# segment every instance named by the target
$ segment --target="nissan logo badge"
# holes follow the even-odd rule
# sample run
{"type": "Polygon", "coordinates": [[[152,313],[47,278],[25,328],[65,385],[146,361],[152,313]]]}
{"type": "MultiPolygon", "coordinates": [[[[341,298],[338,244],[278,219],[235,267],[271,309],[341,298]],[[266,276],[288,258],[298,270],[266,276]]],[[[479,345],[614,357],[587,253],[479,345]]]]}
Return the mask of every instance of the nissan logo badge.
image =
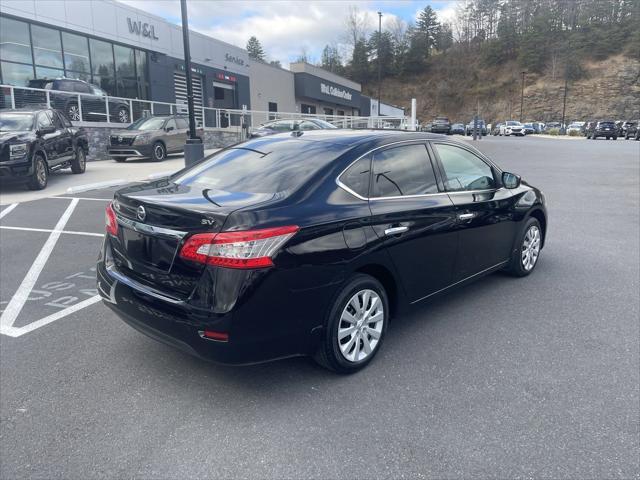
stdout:
{"type": "Polygon", "coordinates": [[[146,212],[145,208],[141,205],[140,205],[137,210],[137,217],[140,221],[144,221],[146,217],[146,212]]]}

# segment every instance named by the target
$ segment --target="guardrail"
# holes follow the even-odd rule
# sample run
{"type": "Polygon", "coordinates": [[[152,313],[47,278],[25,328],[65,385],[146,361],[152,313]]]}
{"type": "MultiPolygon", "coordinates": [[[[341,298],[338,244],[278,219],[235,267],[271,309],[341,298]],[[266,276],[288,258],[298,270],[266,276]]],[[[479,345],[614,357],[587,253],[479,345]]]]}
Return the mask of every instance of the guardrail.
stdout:
{"type": "MultiPolygon", "coordinates": [[[[18,108],[41,105],[58,109],[64,112],[74,124],[99,123],[108,126],[123,127],[141,118],[152,115],[187,114],[187,104],[173,103],[71,92],[5,85],[0,85],[0,108],[18,108]]],[[[230,130],[237,131],[241,136],[245,136],[249,129],[271,120],[284,119],[321,119],[343,128],[391,128],[410,129],[408,117],[374,117],[313,114],[305,114],[294,112],[273,112],[253,110],[225,109],[205,107],[197,107],[195,113],[196,121],[200,127],[230,130]]]]}

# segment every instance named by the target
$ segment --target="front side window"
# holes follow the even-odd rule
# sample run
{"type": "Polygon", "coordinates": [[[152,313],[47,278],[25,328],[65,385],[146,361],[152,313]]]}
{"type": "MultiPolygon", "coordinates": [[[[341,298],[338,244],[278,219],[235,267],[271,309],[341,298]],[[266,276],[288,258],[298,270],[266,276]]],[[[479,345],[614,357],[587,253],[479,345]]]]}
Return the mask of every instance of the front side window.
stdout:
{"type": "Polygon", "coordinates": [[[37,117],[37,129],[41,129],[41,128],[53,126],[52,120],[46,112],[40,112],[37,117]]]}
{"type": "Polygon", "coordinates": [[[373,166],[372,197],[387,197],[430,194],[438,192],[437,182],[424,144],[416,144],[395,147],[375,152],[373,159],[373,166]]]}
{"type": "Polygon", "coordinates": [[[339,178],[340,182],[354,192],[362,197],[367,198],[369,195],[371,165],[371,159],[369,155],[354,162],[339,178]]]}
{"type": "Polygon", "coordinates": [[[166,123],[165,128],[167,131],[172,130],[176,130],[176,121],[173,119],[171,119],[166,123]]]}
{"type": "Polygon", "coordinates": [[[177,118],[176,121],[178,129],[188,129],[189,127],[187,120],[183,118],[177,118]]]}
{"type": "Polygon", "coordinates": [[[479,190],[495,189],[495,183],[492,168],[480,158],[467,150],[456,146],[443,144],[434,144],[444,170],[446,189],[450,191],[479,190]]]}

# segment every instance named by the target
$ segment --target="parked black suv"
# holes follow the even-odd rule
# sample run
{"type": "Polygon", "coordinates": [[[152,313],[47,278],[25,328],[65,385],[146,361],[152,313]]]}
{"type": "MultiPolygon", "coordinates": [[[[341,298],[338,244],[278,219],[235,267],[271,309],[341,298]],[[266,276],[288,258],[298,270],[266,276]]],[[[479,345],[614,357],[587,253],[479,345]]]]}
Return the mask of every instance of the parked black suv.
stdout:
{"type": "Polygon", "coordinates": [[[431,124],[431,132],[434,133],[446,134],[449,135],[451,131],[451,125],[450,120],[446,117],[436,117],[431,124]]]}
{"type": "Polygon", "coordinates": [[[591,121],[586,124],[585,129],[585,135],[587,139],[596,139],[599,137],[604,137],[608,140],[611,138],[616,141],[618,134],[618,130],[614,121],[591,121]]]}
{"type": "Polygon", "coordinates": [[[88,151],[88,140],[83,128],[73,126],[65,115],[53,109],[43,108],[0,110],[0,181],[24,181],[30,190],[43,190],[47,185],[49,172],[69,167],[75,175],[84,173],[86,166],[86,155],[88,151]]]}
{"type": "MultiPolygon", "coordinates": [[[[28,87],[47,90],[51,90],[50,97],[50,103],[52,107],[64,112],[71,121],[79,121],[92,121],[105,122],[107,114],[105,102],[106,92],[97,86],[78,79],[59,78],[57,79],[34,79],[29,81],[28,87]],[[57,92],[72,92],[77,95],[72,95],[57,92]],[[78,104],[78,94],[83,94],[78,104]]],[[[109,97],[108,105],[109,109],[109,121],[119,123],[131,123],[131,114],[129,104],[122,99],[109,97]]],[[[22,94],[28,96],[37,96],[40,103],[46,102],[37,92],[22,91],[22,94]]]]}

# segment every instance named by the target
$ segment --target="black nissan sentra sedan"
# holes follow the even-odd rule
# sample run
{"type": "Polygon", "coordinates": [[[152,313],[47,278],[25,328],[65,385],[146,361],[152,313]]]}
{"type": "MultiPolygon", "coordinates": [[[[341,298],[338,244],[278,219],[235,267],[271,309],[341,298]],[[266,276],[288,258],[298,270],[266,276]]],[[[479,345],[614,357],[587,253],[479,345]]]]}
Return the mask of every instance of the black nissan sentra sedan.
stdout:
{"type": "Polygon", "coordinates": [[[512,173],[504,172],[484,155],[468,145],[437,135],[394,131],[326,130],[322,131],[285,133],[248,141],[223,150],[167,178],[118,190],[106,211],[106,235],[98,266],[98,288],[106,304],[131,326],[156,339],[207,359],[229,364],[246,364],[297,355],[313,355],[322,365],[344,374],[365,367],[380,349],[390,320],[411,306],[498,269],[520,277],[533,272],[545,240],[547,217],[544,195],[512,173]]]}

